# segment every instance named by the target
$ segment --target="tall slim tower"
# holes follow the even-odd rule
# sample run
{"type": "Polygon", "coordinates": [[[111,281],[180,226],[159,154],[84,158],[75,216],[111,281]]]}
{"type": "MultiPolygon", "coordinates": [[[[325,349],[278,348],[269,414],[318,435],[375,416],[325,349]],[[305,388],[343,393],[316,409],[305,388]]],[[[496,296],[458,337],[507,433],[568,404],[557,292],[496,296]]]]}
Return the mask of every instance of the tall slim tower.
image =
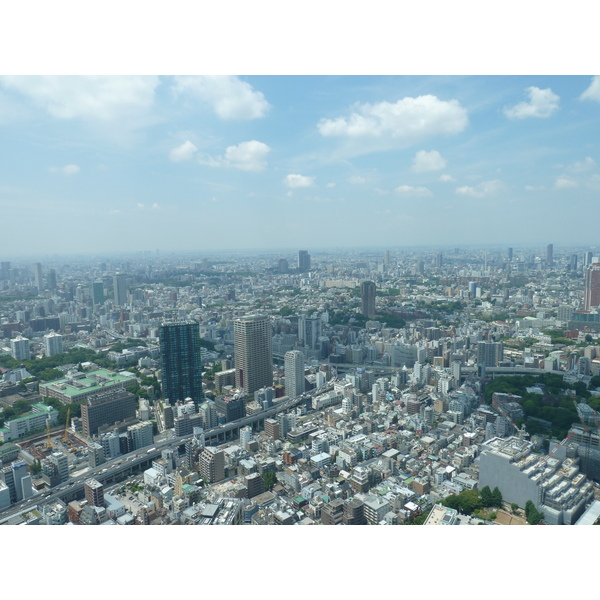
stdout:
{"type": "Polygon", "coordinates": [[[547,260],[548,265],[553,265],[553,244],[548,244],[547,249],[546,262],[547,260]]]}
{"type": "Polygon", "coordinates": [[[51,268],[48,272],[48,289],[54,292],[57,288],[57,281],[56,270],[51,268]]]}
{"type": "Polygon", "coordinates": [[[114,301],[117,306],[123,306],[126,304],[127,294],[127,289],[126,274],[121,274],[113,275],[114,297],[114,301]]]}
{"type": "Polygon", "coordinates": [[[585,272],[584,310],[590,310],[594,307],[600,306],[600,263],[592,263],[587,268],[585,272]]]}
{"type": "Polygon", "coordinates": [[[285,394],[290,397],[295,397],[301,395],[305,390],[304,365],[304,356],[302,352],[297,350],[293,350],[285,353],[284,361],[285,373],[285,394]]]}
{"type": "Polygon", "coordinates": [[[103,280],[93,282],[92,286],[93,296],[93,302],[95,306],[104,304],[104,289],[103,280]]]}
{"type": "Polygon", "coordinates": [[[376,286],[373,281],[363,281],[360,286],[362,305],[362,314],[366,317],[375,317],[375,308],[376,286]]]}
{"type": "Polygon", "coordinates": [[[251,396],[256,391],[264,387],[269,387],[273,384],[272,361],[272,329],[269,317],[262,315],[248,315],[234,320],[234,352],[236,387],[242,388],[251,396]]]}
{"type": "Polygon", "coordinates": [[[304,250],[300,250],[298,253],[298,271],[302,273],[309,272],[311,265],[311,260],[308,251],[304,250]]]}
{"type": "Polygon", "coordinates": [[[160,326],[160,345],[162,365],[162,382],[163,394],[172,405],[178,400],[182,401],[189,397],[196,402],[203,398],[202,385],[199,328],[198,323],[192,322],[166,323],[160,326]]]}
{"type": "Polygon", "coordinates": [[[41,263],[37,262],[39,263],[35,263],[33,268],[34,272],[34,284],[40,293],[43,289],[43,285],[42,268],[41,263]]]}

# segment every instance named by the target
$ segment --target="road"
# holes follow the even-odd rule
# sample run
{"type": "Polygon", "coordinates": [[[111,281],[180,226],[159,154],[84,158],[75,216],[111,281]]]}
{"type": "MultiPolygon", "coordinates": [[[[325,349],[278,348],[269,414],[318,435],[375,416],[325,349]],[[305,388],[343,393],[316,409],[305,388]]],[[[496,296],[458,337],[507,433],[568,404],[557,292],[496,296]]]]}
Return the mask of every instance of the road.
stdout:
{"type": "MultiPolygon", "coordinates": [[[[192,439],[193,435],[169,437],[170,438],[136,450],[126,455],[121,455],[94,468],[90,468],[84,473],[74,478],[70,478],[59,486],[48,492],[37,494],[31,498],[14,504],[0,513],[0,525],[13,516],[42,503],[46,504],[58,499],[69,501],[82,495],[84,481],[93,478],[102,483],[108,480],[113,480],[122,473],[140,468],[144,463],[148,463],[161,455],[162,450],[169,448],[175,448],[184,444],[192,439]]],[[[278,403],[268,409],[247,417],[204,431],[207,446],[213,439],[218,446],[218,438],[228,432],[271,417],[281,412],[287,411],[299,404],[308,394],[304,394],[278,403]]],[[[334,379],[319,388],[308,393],[309,397],[324,393],[333,387],[334,379]]]]}

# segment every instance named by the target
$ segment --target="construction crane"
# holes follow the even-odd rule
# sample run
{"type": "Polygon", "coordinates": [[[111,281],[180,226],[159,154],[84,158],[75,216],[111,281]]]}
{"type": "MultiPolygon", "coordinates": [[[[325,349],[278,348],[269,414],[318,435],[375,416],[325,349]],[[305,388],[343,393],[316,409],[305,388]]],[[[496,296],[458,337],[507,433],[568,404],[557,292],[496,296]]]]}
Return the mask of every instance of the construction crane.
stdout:
{"type": "Polygon", "coordinates": [[[64,434],[62,440],[63,443],[66,444],[68,443],[68,428],[70,424],[70,407],[68,407],[65,426],[64,434]]]}
{"type": "Polygon", "coordinates": [[[47,438],[46,445],[46,449],[51,450],[52,448],[51,438],[50,425],[50,421],[51,420],[47,419],[46,424],[46,430],[47,438]]]}
{"type": "Polygon", "coordinates": [[[518,437],[521,439],[525,439],[526,434],[524,423],[522,429],[519,429],[511,418],[500,405],[499,403],[494,400],[492,404],[501,414],[505,418],[506,418],[518,433],[518,437]]]}

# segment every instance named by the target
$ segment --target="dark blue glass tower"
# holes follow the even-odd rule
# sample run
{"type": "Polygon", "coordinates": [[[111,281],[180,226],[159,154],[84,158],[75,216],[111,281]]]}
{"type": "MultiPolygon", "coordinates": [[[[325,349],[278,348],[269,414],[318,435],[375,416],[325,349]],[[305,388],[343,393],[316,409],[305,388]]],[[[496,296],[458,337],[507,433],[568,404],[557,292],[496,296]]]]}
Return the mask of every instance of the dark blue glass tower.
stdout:
{"type": "Polygon", "coordinates": [[[179,400],[182,401],[189,397],[196,401],[203,399],[202,386],[199,327],[198,323],[168,323],[162,325],[160,329],[160,345],[162,364],[162,381],[163,395],[172,405],[179,400]]]}

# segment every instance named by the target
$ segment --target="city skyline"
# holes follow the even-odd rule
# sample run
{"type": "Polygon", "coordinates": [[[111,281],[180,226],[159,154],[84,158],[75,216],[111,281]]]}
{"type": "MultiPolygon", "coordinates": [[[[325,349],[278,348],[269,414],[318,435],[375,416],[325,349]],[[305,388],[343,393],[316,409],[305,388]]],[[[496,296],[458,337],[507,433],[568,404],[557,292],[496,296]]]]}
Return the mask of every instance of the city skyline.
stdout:
{"type": "Polygon", "coordinates": [[[294,247],[348,247],[481,244],[536,245],[594,244],[594,223],[600,215],[596,198],[600,185],[597,123],[600,112],[600,77],[584,76],[409,76],[81,77],[0,77],[0,142],[5,160],[0,168],[0,210],[11,226],[4,233],[0,250],[8,256],[156,250],[163,252],[294,247]],[[573,228],[564,228],[564,210],[583,216],[573,228]],[[68,231],[68,235],[56,236],[56,230],[68,231]]]}

